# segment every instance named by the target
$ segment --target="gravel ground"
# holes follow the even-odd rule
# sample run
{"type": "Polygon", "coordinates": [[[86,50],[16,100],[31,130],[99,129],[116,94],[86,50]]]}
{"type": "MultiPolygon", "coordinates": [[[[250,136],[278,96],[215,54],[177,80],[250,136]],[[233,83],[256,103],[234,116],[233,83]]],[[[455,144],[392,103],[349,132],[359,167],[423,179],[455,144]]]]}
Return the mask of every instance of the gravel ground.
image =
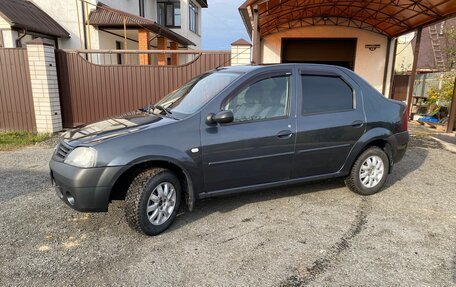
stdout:
{"type": "Polygon", "coordinates": [[[412,138],[411,145],[403,161],[396,165],[383,192],[369,197],[361,197],[348,191],[340,180],[322,182],[245,194],[199,202],[194,212],[180,214],[170,230],[157,237],[146,237],[131,231],[124,220],[121,201],[112,204],[107,214],[84,214],[71,210],[55,196],[49,180],[47,162],[52,153],[52,148],[42,145],[11,152],[0,152],[0,286],[11,285],[36,286],[89,285],[215,286],[228,285],[242,286],[365,285],[447,286],[456,285],[456,178],[456,154],[446,151],[436,142],[421,133],[412,138]]]}

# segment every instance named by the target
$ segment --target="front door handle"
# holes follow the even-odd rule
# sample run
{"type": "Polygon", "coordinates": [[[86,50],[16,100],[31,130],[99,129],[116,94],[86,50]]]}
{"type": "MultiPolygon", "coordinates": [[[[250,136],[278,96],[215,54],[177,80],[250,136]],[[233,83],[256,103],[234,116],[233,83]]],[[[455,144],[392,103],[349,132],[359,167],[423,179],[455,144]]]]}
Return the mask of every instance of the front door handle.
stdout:
{"type": "Polygon", "coordinates": [[[355,128],[359,128],[363,126],[364,124],[364,122],[360,120],[358,120],[353,122],[352,122],[351,126],[355,128]]]}
{"type": "Polygon", "coordinates": [[[277,135],[278,138],[283,139],[287,139],[291,137],[292,135],[292,131],[288,130],[284,130],[280,131],[277,135]]]}

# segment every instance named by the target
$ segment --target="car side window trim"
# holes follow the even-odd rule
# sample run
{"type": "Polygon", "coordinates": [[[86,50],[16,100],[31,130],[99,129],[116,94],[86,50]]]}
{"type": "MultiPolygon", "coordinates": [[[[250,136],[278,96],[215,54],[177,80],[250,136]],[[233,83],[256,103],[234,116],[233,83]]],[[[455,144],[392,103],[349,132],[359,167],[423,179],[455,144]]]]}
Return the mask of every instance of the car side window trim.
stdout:
{"type": "MultiPolygon", "coordinates": [[[[308,116],[326,114],[338,113],[347,112],[352,112],[357,109],[356,92],[355,87],[346,80],[344,76],[338,73],[331,71],[317,71],[299,70],[299,77],[306,76],[324,77],[337,78],[344,82],[351,90],[352,100],[352,108],[334,110],[317,112],[305,112],[301,107],[301,116],[308,116]]],[[[300,88],[301,92],[300,98],[304,102],[302,81],[299,81],[300,88]]]]}
{"type": "Polygon", "coordinates": [[[252,123],[262,122],[274,120],[285,119],[290,118],[291,108],[292,94],[293,90],[292,86],[293,80],[293,72],[291,69],[287,70],[281,70],[263,73],[255,76],[245,82],[234,90],[227,96],[222,101],[220,106],[220,110],[223,110],[229,100],[237,96],[245,89],[263,80],[266,80],[270,78],[283,77],[288,77],[287,93],[286,114],[282,116],[271,117],[267,118],[247,120],[241,121],[235,121],[231,123],[223,124],[224,125],[232,125],[252,123]]]}

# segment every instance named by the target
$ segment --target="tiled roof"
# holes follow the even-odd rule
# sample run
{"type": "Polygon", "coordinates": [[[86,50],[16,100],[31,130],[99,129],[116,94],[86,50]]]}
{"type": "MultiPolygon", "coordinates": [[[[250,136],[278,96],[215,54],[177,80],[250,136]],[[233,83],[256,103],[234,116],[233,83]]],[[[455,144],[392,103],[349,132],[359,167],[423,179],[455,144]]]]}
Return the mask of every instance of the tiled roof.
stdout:
{"type": "Polygon", "coordinates": [[[13,28],[26,29],[27,31],[39,33],[56,37],[62,37],[69,38],[70,36],[68,32],[46,13],[30,1],[18,0],[0,0],[0,17],[4,18],[13,28]]]}
{"type": "Polygon", "coordinates": [[[251,43],[242,38],[239,39],[234,42],[230,44],[232,45],[241,46],[251,46],[251,43]]]}

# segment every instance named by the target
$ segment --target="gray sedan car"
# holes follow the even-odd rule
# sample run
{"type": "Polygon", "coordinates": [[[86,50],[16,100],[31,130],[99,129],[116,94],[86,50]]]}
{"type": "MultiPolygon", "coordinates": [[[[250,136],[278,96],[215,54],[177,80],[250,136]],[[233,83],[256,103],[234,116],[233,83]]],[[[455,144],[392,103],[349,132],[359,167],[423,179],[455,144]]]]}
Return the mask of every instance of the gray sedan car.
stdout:
{"type": "Polygon", "coordinates": [[[380,191],[395,163],[401,160],[406,150],[409,137],[407,129],[407,108],[403,103],[387,99],[365,81],[351,71],[340,67],[308,64],[285,64],[281,65],[218,68],[193,79],[155,104],[122,117],[114,118],[68,131],[62,137],[50,162],[51,176],[59,197],[72,208],[86,212],[106,212],[111,200],[124,200],[127,223],[134,229],[148,235],[155,235],[164,231],[172,224],[181,205],[185,204],[191,211],[197,200],[211,197],[324,179],[340,177],[344,178],[349,189],[362,195],[369,195],[380,191]]]}

